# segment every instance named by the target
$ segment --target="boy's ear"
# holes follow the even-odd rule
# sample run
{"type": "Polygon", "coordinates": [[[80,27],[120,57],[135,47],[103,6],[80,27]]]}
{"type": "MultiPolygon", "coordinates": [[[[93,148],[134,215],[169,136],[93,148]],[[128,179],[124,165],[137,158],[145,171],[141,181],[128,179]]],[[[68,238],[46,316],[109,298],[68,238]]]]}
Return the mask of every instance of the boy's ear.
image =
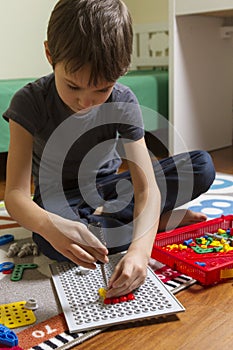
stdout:
{"type": "Polygon", "coordinates": [[[49,63],[52,65],[53,65],[51,54],[48,46],[48,41],[44,41],[44,43],[45,53],[49,63]]]}

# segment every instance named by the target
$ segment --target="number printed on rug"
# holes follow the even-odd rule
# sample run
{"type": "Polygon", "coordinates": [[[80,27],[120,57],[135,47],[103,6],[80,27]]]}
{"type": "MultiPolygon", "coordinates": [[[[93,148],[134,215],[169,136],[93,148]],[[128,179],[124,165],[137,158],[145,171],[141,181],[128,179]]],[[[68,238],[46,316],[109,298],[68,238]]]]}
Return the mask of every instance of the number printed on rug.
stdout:
{"type": "Polygon", "coordinates": [[[74,333],[70,334],[67,327],[63,313],[58,315],[53,317],[41,323],[37,324],[22,331],[17,334],[19,342],[19,346],[26,350],[32,350],[30,349],[39,350],[43,350],[54,349],[68,343],[84,334],[82,333],[74,333]]]}
{"type": "Polygon", "coordinates": [[[229,174],[219,173],[217,173],[214,181],[207,193],[211,195],[216,194],[222,195],[221,194],[225,195],[229,195],[233,193],[233,176],[229,174]]]}
{"type": "Polygon", "coordinates": [[[189,209],[195,212],[201,212],[206,215],[207,215],[208,218],[212,219],[226,215],[224,216],[231,215],[233,212],[233,198],[229,196],[211,195],[203,195],[191,202],[187,209],[189,209]]]}

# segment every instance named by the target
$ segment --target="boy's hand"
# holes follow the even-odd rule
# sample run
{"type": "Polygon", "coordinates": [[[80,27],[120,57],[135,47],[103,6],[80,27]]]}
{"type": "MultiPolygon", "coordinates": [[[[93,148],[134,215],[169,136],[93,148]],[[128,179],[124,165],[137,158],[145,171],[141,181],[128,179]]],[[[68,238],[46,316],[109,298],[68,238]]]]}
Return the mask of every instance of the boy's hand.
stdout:
{"type": "Polygon", "coordinates": [[[83,223],[65,219],[55,214],[48,213],[50,219],[48,227],[48,231],[42,236],[49,241],[52,246],[58,251],[76,264],[91,269],[95,269],[95,262],[98,260],[104,263],[108,263],[108,256],[107,258],[108,251],[106,247],[93,235],[83,223]]]}
{"type": "Polygon", "coordinates": [[[126,254],[120,261],[117,265],[111,278],[109,282],[109,288],[107,292],[106,297],[115,297],[124,295],[132,291],[137,288],[144,283],[147,273],[148,257],[142,253],[139,249],[137,250],[129,250],[126,254]]]}

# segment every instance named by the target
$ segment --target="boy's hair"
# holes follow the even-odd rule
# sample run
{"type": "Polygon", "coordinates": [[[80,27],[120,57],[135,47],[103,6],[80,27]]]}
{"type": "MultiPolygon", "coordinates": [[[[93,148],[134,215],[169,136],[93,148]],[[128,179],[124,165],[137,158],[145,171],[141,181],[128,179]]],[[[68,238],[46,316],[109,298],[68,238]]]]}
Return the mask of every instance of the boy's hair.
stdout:
{"type": "Polygon", "coordinates": [[[131,58],[133,37],[131,17],[125,4],[120,0],[60,0],[55,6],[51,15],[48,26],[47,33],[48,47],[52,58],[53,68],[59,62],[63,62],[67,73],[73,73],[89,62],[91,69],[91,73],[89,83],[97,84],[100,79],[110,82],[114,82],[121,76],[125,74],[129,66],[131,58]]]}

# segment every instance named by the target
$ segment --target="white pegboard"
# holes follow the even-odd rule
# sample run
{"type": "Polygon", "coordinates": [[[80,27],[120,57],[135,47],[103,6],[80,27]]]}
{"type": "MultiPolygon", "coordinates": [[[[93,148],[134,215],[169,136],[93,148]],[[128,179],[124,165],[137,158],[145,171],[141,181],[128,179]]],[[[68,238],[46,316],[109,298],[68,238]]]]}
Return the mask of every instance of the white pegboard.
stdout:
{"type": "MultiPolygon", "coordinates": [[[[98,291],[104,284],[99,264],[96,270],[90,270],[90,273],[86,275],[81,275],[79,267],[69,262],[63,263],[54,263],[50,265],[53,281],[64,313],[70,333],[71,332],[85,331],[142,319],[151,318],[180,312],[186,310],[174,296],[164,285],[149,267],[148,269],[146,281],[138,290],[134,291],[135,299],[127,302],[109,305],[105,305],[99,296],[98,291]]],[[[109,279],[115,267],[123,254],[117,254],[109,257],[109,264],[104,265],[109,279]]]]}

